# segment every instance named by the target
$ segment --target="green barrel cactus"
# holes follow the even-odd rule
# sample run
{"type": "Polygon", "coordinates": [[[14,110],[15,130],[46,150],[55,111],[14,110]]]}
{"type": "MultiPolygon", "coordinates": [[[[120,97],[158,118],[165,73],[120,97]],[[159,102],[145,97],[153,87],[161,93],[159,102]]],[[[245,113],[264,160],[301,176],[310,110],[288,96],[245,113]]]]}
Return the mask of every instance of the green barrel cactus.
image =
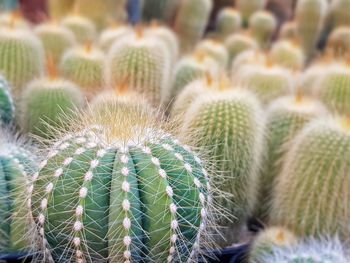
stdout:
{"type": "Polygon", "coordinates": [[[278,65],[285,67],[292,70],[301,70],[304,68],[305,62],[305,56],[303,51],[298,45],[293,43],[293,42],[286,40],[281,40],[276,42],[275,42],[272,47],[270,53],[271,60],[278,65]]]}
{"type": "Polygon", "coordinates": [[[163,41],[160,41],[156,38],[145,35],[144,32],[136,32],[135,34],[116,43],[112,46],[107,56],[106,70],[107,74],[107,83],[110,88],[115,88],[127,84],[131,91],[135,91],[139,93],[149,100],[151,104],[156,105],[160,104],[163,92],[167,92],[169,83],[170,65],[170,54],[163,41]]]}
{"type": "Polygon", "coordinates": [[[28,197],[32,190],[32,180],[31,175],[35,173],[37,168],[35,159],[31,153],[11,140],[6,139],[6,135],[2,130],[1,135],[0,158],[1,173],[0,171],[0,253],[30,252],[32,248],[33,240],[35,236],[33,221],[31,220],[30,201],[28,197]]]}
{"type": "Polygon", "coordinates": [[[286,23],[282,24],[279,32],[279,39],[289,40],[294,41],[297,39],[298,39],[297,34],[297,23],[294,21],[290,21],[288,22],[284,22],[286,23]]]}
{"type": "Polygon", "coordinates": [[[348,183],[349,163],[348,158],[350,151],[350,129],[349,120],[345,118],[332,118],[330,117],[319,120],[315,120],[306,126],[293,141],[289,150],[286,155],[282,170],[276,181],[270,216],[272,224],[282,225],[287,227],[300,236],[317,236],[326,235],[330,236],[338,234],[345,239],[349,236],[349,229],[347,226],[347,219],[349,216],[349,203],[346,197],[348,193],[347,188],[348,183]]]}
{"type": "Polygon", "coordinates": [[[74,46],[76,42],[74,34],[68,29],[59,25],[59,24],[50,22],[52,23],[44,23],[37,26],[34,30],[35,34],[39,37],[44,47],[45,53],[47,57],[51,55],[55,62],[59,62],[64,52],[68,49],[74,46]]]}
{"type": "Polygon", "coordinates": [[[193,0],[191,1],[181,1],[177,15],[175,23],[175,30],[179,38],[182,52],[187,52],[192,50],[193,48],[202,37],[205,31],[207,25],[209,21],[210,16],[213,6],[213,0],[193,0]]]}
{"type": "Polygon", "coordinates": [[[255,216],[265,223],[269,221],[269,216],[274,216],[270,213],[272,200],[274,199],[273,192],[274,186],[278,177],[282,170],[282,165],[286,157],[288,150],[292,144],[293,140],[304,127],[311,121],[327,114],[327,111],[323,105],[318,101],[308,97],[304,97],[300,95],[288,96],[279,98],[272,102],[267,109],[266,124],[266,135],[265,158],[264,164],[262,166],[262,172],[260,176],[260,181],[258,201],[256,207],[255,216]]]}
{"type": "Polygon", "coordinates": [[[294,246],[286,247],[275,247],[271,253],[266,254],[259,257],[259,263],[324,263],[332,263],[330,262],[344,263],[349,262],[350,259],[346,252],[346,248],[340,242],[338,239],[323,238],[320,240],[312,239],[308,239],[299,243],[294,246]]]}
{"type": "Polygon", "coordinates": [[[0,124],[4,125],[5,126],[9,124],[14,123],[13,122],[15,118],[15,109],[14,102],[12,97],[11,90],[10,86],[5,78],[0,75],[0,124]]]}
{"type": "Polygon", "coordinates": [[[260,47],[265,49],[269,48],[272,38],[277,29],[277,20],[273,14],[267,11],[258,11],[251,15],[251,16],[249,20],[249,28],[252,35],[256,40],[259,44],[260,47]]]}
{"type": "Polygon", "coordinates": [[[345,54],[349,54],[350,50],[350,28],[347,26],[342,26],[335,28],[331,33],[327,42],[327,47],[328,51],[332,53],[334,55],[341,58],[344,57],[345,54]]]}
{"type": "Polygon", "coordinates": [[[264,9],[264,8],[266,4],[266,0],[248,0],[250,1],[244,0],[237,0],[236,3],[238,11],[240,12],[242,17],[243,23],[244,26],[247,27],[250,19],[251,15],[257,11],[264,9]]]}
{"type": "Polygon", "coordinates": [[[210,39],[205,39],[198,43],[198,44],[195,49],[195,53],[202,53],[207,55],[211,57],[215,60],[216,60],[221,70],[225,71],[228,63],[229,57],[229,56],[228,52],[225,46],[219,41],[214,40],[210,39]]]}
{"type": "Polygon", "coordinates": [[[97,127],[92,126],[68,134],[53,144],[47,157],[40,165],[39,176],[35,182],[32,197],[33,215],[42,237],[42,243],[48,250],[47,258],[59,262],[182,262],[194,261],[201,252],[202,241],[206,238],[205,233],[211,222],[211,190],[203,162],[192,151],[170,135],[146,123],[141,123],[135,113],[115,119],[111,116],[97,121],[97,127]]]}
{"type": "Polygon", "coordinates": [[[67,13],[71,12],[74,6],[74,1],[72,0],[48,0],[48,8],[49,14],[51,19],[58,20],[59,20],[67,15],[67,13]]]}
{"type": "Polygon", "coordinates": [[[257,50],[258,48],[258,44],[255,40],[255,39],[250,36],[246,34],[231,34],[224,42],[225,45],[229,53],[229,64],[233,63],[233,62],[238,54],[247,50],[257,50]]]}
{"type": "Polygon", "coordinates": [[[12,28],[5,28],[0,29],[0,71],[13,87],[13,92],[16,97],[19,97],[25,85],[34,78],[38,77],[43,73],[44,67],[44,52],[43,47],[39,39],[34,35],[30,31],[12,28]]]}
{"type": "Polygon", "coordinates": [[[95,40],[96,36],[96,27],[94,23],[89,19],[88,18],[78,14],[73,14],[63,18],[61,21],[61,25],[69,29],[74,34],[76,39],[79,43],[84,44],[87,42],[91,42],[95,40]]]}
{"type": "Polygon", "coordinates": [[[224,39],[230,35],[240,30],[242,26],[242,18],[240,13],[236,10],[232,8],[226,7],[227,8],[222,8],[219,12],[216,19],[216,33],[219,38],[223,40],[224,39]]]}
{"type": "Polygon", "coordinates": [[[287,229],[280,227],[269,227],[261,231],[254,239],[250,248],[249,255],[249,263],[261,263],[261,258],[270,254],[273,254],[274,249],[278,247],[279,248],[288,248],[297,244],[297,239],[294,234],[287,229]]]}
{"type": "Polygon", "coordinates": [[[315,49],[320,37],[320,35],[324,25],[327,12],[328,3],[327,0],[301,0],[297,2],[295,16],[297,27],[297,32],[303,49],[305,53],[307,58],[310,59],[314,55],[315,49]]]}
{"type": "Polygon", "coordinates": [[[84,99],[82,94],[75,84],[65,80],[57,78],[46,77],[30,82],[24,91],[20,107],[21,119],[21,127],[25,132],[29,132],[37,136],[44,138],[51,138],[55,129],[62,129],[68,125],[69,119],[74,113],[74,111],[80,108],[83,104],[84,99]]]}
{"type": "Polygon", "coordinates": [[[264,119],[262,114],[262,110],[259,102],[254,94],[246,90],[236,88],[225,90],[225,86],[224,89],[215,93],[206,93],[196,99],[185,113],[181,131],[182,136],[190,141],[191,145],[202,148],[206,152],[213,163],[213,168],[218,175],[212,179],[213,185],[221,191],[221,195],[215,195],[214,200],[228,209],[230,214],[228,218],[222,217],[218,221],[220,235],[218,235],[216,240],[220,245],[225,246],[238,241],[241,230],[247,219],[251,214],[255,201],[255,192],[257,185],[258,173],[262,155],[264,119]],[[227,196],[227,199],[222,197],[227,196]]]}
{"type": "Polygon", "coordinates": [[[350,24],[350,1],[348,0],[332,0],[330,6],[330,11],[329,9],[331,23],[333,27],[334,28],[340,26],[349,26],[350,24]]]}
{"type": "Polygon", "coordinates": [[[63,77],[71,81],[79,86],[86,95],[89,98],[104,88],[105,66],[105,54],[99,49],[95,47],[90,44],[85,44],[87,45],[68,50],[63,56],[60,65],[60,72],[63,77]]]}
{"type": "Polygon", "coordinates": [[[120,25],[116,24],[109,27],[102,31],[99,37],[98,43],[99,47],[105,51],[106,52],[108,52],[113,43],[121,40],[125,37],[126,37],[132,34],[133,32],[132,28],[129,26],[124,24],[120,25]]]}

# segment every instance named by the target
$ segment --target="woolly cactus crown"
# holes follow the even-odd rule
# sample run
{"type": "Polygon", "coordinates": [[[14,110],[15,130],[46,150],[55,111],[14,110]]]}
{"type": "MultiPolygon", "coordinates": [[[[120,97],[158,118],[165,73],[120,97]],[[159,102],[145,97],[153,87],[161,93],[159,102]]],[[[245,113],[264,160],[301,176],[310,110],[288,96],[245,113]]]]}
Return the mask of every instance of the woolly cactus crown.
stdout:
{"type": "Polygon", "coordinates": [[[128,36],[132,34],[133,32],[132,28],[130,26],[126,25],[117,25],[107,28],[100,33],[98,44],[99,42],[99,47],[102,49],[106,52],[108,52],[110,48],[113,44],[114,42],[119,41],[123,38],[128,36]]]}
{"type": "Polygon", "coordinates": [[[61,22],[62,25],[72,31],[72,32],[75,36],[77,41],[82,44],[87,42],[90,41],[90,42],[94,40],[96,35],[96,27],[92,21],[85,17],[77,14],[73,14],[63,18],[61,22]]]}

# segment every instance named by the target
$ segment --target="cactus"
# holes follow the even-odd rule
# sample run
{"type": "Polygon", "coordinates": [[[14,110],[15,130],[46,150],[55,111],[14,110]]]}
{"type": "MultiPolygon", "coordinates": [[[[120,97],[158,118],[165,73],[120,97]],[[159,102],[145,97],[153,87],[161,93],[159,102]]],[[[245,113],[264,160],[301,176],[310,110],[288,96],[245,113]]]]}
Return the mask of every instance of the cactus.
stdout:
{"type": "Polygon", "coordinates": [[[51,252],[46,258],[61,262],[182,262],[194,262],[206,237],[204,233],[211,223],[210,186],[201,160],[188,148],[182,145],[170,135],[158,130],[158,124],[135,112],[128,112],[114,119],[112,111],[107,119],[104,115],[101,119],[92,112],[83,117],[88,123],[87,128],[69,133],[52,145],[47,158],[40,166],[39,177],[34,183],[32,198],[33,214],[43,239],[42,243],[51,252]]]}
{"type": "Polygon", "coordinates": [[[51,56],[57,62],[59,62],[63,53],[68,49],[72,47],[76,44],[75,36],[70,30],[55,23],[45,23],[37,26],[34,30],[35,34],[40,38],[44,47],[45,52],[46,56],[51,56]]]}
{"type": "Polygon", "coordinates": [[[244,51],[237,55],[233,62],[231,66],[231,73],[234,78],[235,74],[241,69],[241,67],[248,65],[266,65],[268,59],[267,58],[266,54],[261,52],[257,50],[246,50],[248,51],[244,51]]]}
{"type": "Polygon", "coordinates": [[[255,96],[251,92],[237,88],[231,90],[224,90],[215,94],[209,93],[205,93],[194,101],[191,107],[186,111],[181,131],[183,137],[188,138],[189,142],[197,147],[204,148],[212,160],[214,168],[220,176],[216,177],[212,182],[214,186],[222,191],[222,194],[214,197],[214,200],[228,209],[230,213],[229,220],[222,218],[218,222],[220,234],[217,238],[217,242],[223,246],[231,244],[238,241],[238,235],[247,218],[251,214],[253,206],[255,202],[255,189],[257,185],[257,175],[261,157],[263,140],[263,121],[262,110],[258,101],[255,96]],[[222,198],[225,194],[229,195],[228,200],[222,198]]]}
{"type": "Polygon", "coordinates": [[[249,28],[253,36],[262,48],[268,48],[272,39],[273,36],[276,31],[277,27],[277,21],[275,17],[272,13],[265,11],[260,11],[256,12],[250,17],[249,22],[249,28]]]}
{"type": "MultiPolygon", "coordinates": [[[[268,222],[268,218],[270,214],[272,200],[274,199],[273,191],[276,180],[282,169],[282,165],[285,159],[288,150],[291,145],[293,140],[301,129],[311,121],[326,114],[326,108],[318,101],[298,94],[295,96],[288,96],[279,98],[271,103],[267,109],[266,126],[266,156],[260,178],[259,196],[257,198],[259,201],[256,206],[256,215],[262,222],[268,222]]],[[[275,215],[271,214],[272,218],[275,215]]]]}
{"type": "Polygon", "coordinates": [[[301,45],[308,59],[312,58],[314,54],[316,46],[320,37],[320,35],[324,25],[327,12],[328,3],[327,0],[301,0],[297,2],[295,17],[297,25],[297,30],[301,43],[301,45]]]}
{"type": "Polygon", "coordinates": [[[278,97],[282,95],[285,95],[291,92],[293,88],[293,84],[292,77],[289,71],[281,67],[277,66],[270,66],[272,65],[262,66],[259,65],[255,66],[248,65],[242,68],[235,76],[237,76],[237,80],[243,85],[254,92],[261,100],[265,104],[278,97]]]}
{"type": "Polygon", "coordinates": [[[132,28],[130,26],[124,25],[114,25],[110,27],[105,29],[100,35],[98,43],[99,43],[99,47],[105,51],[106,52],[108,52],[110,48],[113,44],[114,42],[119,41],[123,38],[128,36],[132,34],[133,32],[132,28]]]}
{"type": "Polygon", "coordinates": [[[249,50],[256,50],[258,49],[258,45],[256,41],[251,37],[247,35],[243,34],[232,34],[226,39],[224,43],[229,53],[229,64],[231,64],[235,59],[237,55],[244,51],[249,50]]]}
{"type": "Polygon", "coordinates": [[[226,48],[221,42],[210,39],[207,39],[202,41],[196,46],[195,51],[196,52],[205,54],[211,57],[218,62],[218,64],[220,67],[220,69],[225,70],[227,66],[229,57],[228,52],[226,48]]]}
{"type": "Polygon", "coordinates": [[[271,58],[272,61],[278,65],[285,67],[292,70],[302,70],[304,66],[305,62],[305,56],[302,49],[297,45],[289,41],[285,40],[282,40],[277,42],[272,46],[270,54],[271,58]]]}
{"type": "Polygon", "coordinates": [[[341,65],[334,65],[333,67],[329,67],[327,72],[322,72],[322,76],[317,82],[314,89],[313,93],[321,99],[330,110],[341,115],[349,115],[350,113],[350,68],[347,66],[341,65]]]}
{"type": "Polygon", "coordinates": [[[28,194],[31,190],[31,176],[37,169],[35,160],[32,153],[20,146],[18,142],[13,142],[3,130],[1,133],[0,160],[1,164],[0,183],[0,253],[17,252],[28,252],[34,242],[34,227],[30,214],[30,207],[28,207],[28,194]]]}
{"type": "Polygon", "coordinates": [[[331,0],[330,8],[329,13],[330,11],[330,17],[333,28],[340,26],[349,26],[350,24],[350,1],[348,0],[333,0],[332,2],[331,0]]]}
{"type": "Polygon", "coordinates": [[[330,69],[334,67],[336,63],[333,62],[335,61],[329,61],[326,63],[323,61],[317,61],[317,62],[313,64],[304,70],[300,76],[298,80],[298,86],[301,87],[303,94],[314,96],[314,90],[318,84],[319,79],[322,78],[323,75],[325,71],[330,69]]]}
{"type": "Polygon", "coordinates": [[[341,58],[345,55],[343,54],[349,54],[350,50],[350,31],[349,27],[342,26],[334,29],[331,33],[328,39],[327,45],[327,49],[331,52],[336,56],[341,58]]]}
{"type": "Polygon", "coordinates": [[[220,39],[225,39],[225,38],[241,29],[242,25],[242,19],[240,13],[236,10],[232,8],[224,8],[219,11],[216,21],[216,32],[220,39]]]}
{"type": "Polygon", "coordinates": [[[292,41],[297,39],[297,25],[295,21],[289,21],[291,22],[287,22],[283,24],[282,24],[280,29],[279,36],[280,39],[290,40],[292,41]]]}
{"type": "Polygon", "coordinates": [[[13,123],[15,116],[15,108],[13,99],[11,93],[11,89],[9,85],[5,79],[0,74],[0,123],[4,125],[5,125],[13,123]]]}
{"type": "Polygon", "coordinates": [[[283,262],[288,263],[332,263],[330,262],[344,263],[349,262],[350,258],[346,255],[346,250],[342,244],[340,243],[338,239],[330,239],[322,238],[321,240],[309,239],[302,242],[294,246],[284,248],[276,247],[271,254],[269,253],[260,257],[258,263],[279,263],[283,262]]]}
{"type": "Polygon", "coordinates": [[[302,130],[295,139],[285,158],[281,173],[277,178],[273,202],[270,216],[272,224],[283,225],[289,228],[299,236],[315,236],[340,234],[342,238],[346,239],[349,235],[349,230],[347,226],[347,218],[349,218],[349,203],[346,197],[348,193],[347,187],[348,183],[349,164],[348,159],[350,144],[349,120],[340,118],[326,118],[313,121],[302,130]]]}
{"type": "Polygon", "coordinates": [[[78,85],[85,93],[89,97],[90,97],[98,92],[104,87],[105,61],[105,55],[102,51],[88,43],[83,47],[79,47],[69,50],[63,55],[60,66],[60,71],[62,76],[78,85]]]}
{"type": "MultiPolygon", "coordinates": [[[[29,25],[27,21],[24,19],[22,17],[21,13],[17,11],[14,11],[10,12],[0,13],[0,26],[3,27],[9,27],[26,30],[29,29],[29,25]]],[[[1,11],[1,7],[0,9],[1,11]]]]}
{"type": "Polygon", "coordinates": [[[13,92],[16,97],[20,96],[25,84],[36,77],[38,77],[43,73],[44,67],[44,53],[42,45],[39,39],[30,32],[24,30],[12,28],[1,28],[0,33],[0,71],[13,87],[13,92]]]}
{"type": "Polygon", "coordinates": [[[74,34],[76,39],[79,43],[83,44],[87,42],[91,42],[95,40],[96,36],[96,27],[92,21],[85,17],[77,14],[73,14],[73,15],[66,16],[61,22],[62,25],[70,30],[74,34]]]}
{"type": "Polygon", "coordinates": [[[261,258],[273,253],[274,249],[279,248],[288,248],[297,244],[297,239],[294,234],[287,229],[280,227],[270,227],[257,234],[259,235],[254,239],[249,252],[249,263],[261,263],[261,258]]]}
{"type": "Polygon", "coordinates": [[[248,0],[250,1],[244,0],[238,0],[236,4],[237,6],[238,11],[241,13],[243,21],[243,25],[246,27],[252,14],[259,10],[265,9],[264,8],[266,4],[266,0],[248,0]]]}
{"type": "Polygon", "coordinates": [[[182,0],[181,1],[175,23],[175,30],[178,35],[180,42],[181,50],[184,52],[192,50],[196,43],[200,40],[204,33],[213,7],[213,3],[212,0],[194,0],[190,1],[182,0]]]}
{"type": "Polygon", "coordinates": [[[170,56],[169,51],[165,46],[164,42],[160,41],[154,37],[147,36],[140,29],[135,34],[119,42],[117,42],[112,46],[108,55],[106,68],[107,74],[107,83],[112,88],[119,86],[126,83],[132,91],[135,91],[146,97],[152,105],[159,105],[163,93],[167,91],[169,83],[170,63],[170,56]]]}
{"type": "Polygon", "coordinates": [[[72,10],[74,3],[74,1],[70,0],[48,0],[48,4],[49,12],[50,17],[55,20],[58,20],[65,16],[72,10]]]}

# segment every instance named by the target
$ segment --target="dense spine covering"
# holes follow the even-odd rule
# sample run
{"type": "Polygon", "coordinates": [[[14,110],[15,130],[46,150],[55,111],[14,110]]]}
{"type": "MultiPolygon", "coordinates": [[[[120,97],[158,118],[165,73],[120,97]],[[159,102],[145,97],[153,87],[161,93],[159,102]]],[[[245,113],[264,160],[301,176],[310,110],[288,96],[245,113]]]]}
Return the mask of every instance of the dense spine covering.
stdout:
{"type": "Polygon", "coordinates": [[[1,122],[0,123],[5,126],[9,124],[14,123],[13,122],[15,118],[15,108],[14,103],[11,92],[11,88],[6,79],[4,78],[0,75],[0,118],[1,122]]]}
{"type": "Polygon", "coordinates": [[[277,21],[275,17],[272,13],[265,11],[260,11],[256,12],[250,17],[249,22],[249,28],[252,34],[252,35],[256,40],[259,43],[260,47],[265,49],[269,47],[273,36],[277,29],[277,21]]]}
{"type": "Polygon", "coordinates": [[[215,197],[215,201],[228,209],[230,214],[229,218],[221,217],[218,223],[220,227],[220,234],[217,238],[217,242],[221,245],[228,245],[238,241],[240,232],[247,219],[251,214],[255,201],[256,191],[258,177],[257,177],[261,159],[263,139],[263,122],[262,110],[256,97],[248,91],[235,88],[234,89],[221,91],[215,94],[206,93],[202,96],[198,97],[184,115],[184,121],[182,127],[182,135],[190,140],[191,144],[204,149],[212,161],[213,169],[217,172],[218,176],[213,178],[212,182],[215,187],[221,190],[221,194],[215,197]],[[226,194],[228,199],[223,198],[226,194]]]}
{"type": "Polygon", "coordinates": [[[266,2],[266,0],[248,0],[250,1],[244,0],[238,0],[237,3],[237,8],[240,13],[241,13],[243,21],[243,24],[245,27],[248,26],[249,18],[250,20],[251,15],[257,11],[264,9],[266,2]]]}
{"type": "Polygon", "coordinates": [[[61,24],[65,27],[69,29],[74,34],[76,39],[79,43],[83,44],[87,42],[93,42],[96,36],[96,27],[92,21],[86,17],[77,14],[73,14],[65,17],[61,20],[61,24]]]}
{"type": "Polygon", "coordinates": [[[216,33],[220,39],[225,39],[225,38],[241,29],[242,25],[242,21],[241,14],[236,10],[232,8],[224,8],[220,10],[216,19],[216,33]]]}
{"type": "Polygon", "coordinates": [[[211,57],[215,60],[217,61],[219,67],[224,71],[226,70],[229,58],[229,55],[227,50],[225,46],[219,41],[214,40],[210,39],[206,39],[198,43],[198,44],[195,49],[195,53],[202,53],[207,55],[211,57]]]}
{"type": "Polygon", "coordinates": [[[242,34],[233,34],[226,38],[226,39],[224,43],[229,53],[229,64],[233,63],[234,59],[235,60],[236,56],[242,52],[249,50],[257,50],[258,48],[258,44],[253,38],[248,35],[242,34]]]}
{"type": "Polygon", "coordinates": [[[99,37],[98,43],[100,48],[104,50],[106,52],[108,52],[110,48],[113,44],[115,42],[120,41],[125,37],[130,36],[133,32],[133,31],[131,27],[127,25],[112,25],[112,26],[102,31],[99,37]]]}
{"type": "Polygon", "coordinates": [[[305,56],[303,50],[297,45],[289,41],[285,40],[280,40],[282,41],[275,42],[271,49],[270,55],[273,62],[281,66],[288,68],[292,70],[301,70],[304,68],[305,60],[305,56]]]}
{"type": "Polygon", "coordinates": [[[286,156],[281,172],[277,179],[270,217],[272,224],[283,225],[289,228],[299,236],[317,236],[326,235],[331,236],[337,234],[346,239],[349,235],[349,230],[347,226],[347,218],[349,218],[349,192],[347,188],[350,179],[349,174],[350,168],[348,158],[350,151],[350,127],[348,119],[336,118],[327,118],[320,120],[315,120],[308,125],[298,134],[286,156]]]}
{"type": "Polygon", "coordinates": [[[235,75],[243,66],[252,65],[256,66],[257,65],[262,65],[260,66],[266,65],[268,59],[267,58],[266,54],[257,50],[246,50],[237,55],[232,64],[231,65],[231,73],[232,77],[235,77],[235,75]]]}
{"type": "Polygon", "coordinates": [[[350,1],[348,0],[332,0],[330,6],[330,17],[333,28],[340,26],[349,26],[350,24],[350,1]]]}
{"type": "Polygon", "coordinates": [[[203,35],[207,25],[213,6],[212,0],[194,0],[190,1],[182,0],[181,1],[175,23],[175,30],[179,38],[180,42],[181,50],[184,52],[189,51],[193,48],[203,35]]]}
{"type": "Polygon", "coordinates": [[[329,52],[338,57],[341,58],[350,53],[350,28],[347,26],[341,26],[334,29],[329,36],[327,43],[327,48],[329,52]]]}
{"type": "Polygon", "coordinates": [[[29,31],[12,28],[1,28],[0,33],[0,70],[4,76],[13,87],[13,92],[15,96],[20,96],[24,86],[28,82],[34,78],[39,76],[43,73],[44,67],[44,51],[40,40],[29,31]]]}
{"type": "Polygon", "coordinates": [[[260,177],[260,181],[258,201],[256,207],[256,216],[262,221],[266,223],[269,221],[269,216],[275,216],[270,213],[272,200],[274,199],[273,193],[276,182],[276,179],[282,171],[282,165],[285,160],[288,151],[292,144],[293,140],[303,128],[311,121],[317,118],[323,117],[327,112],[324,106],[318,101],[308,97],[304,97],[300,95],[288,96],[279,98],[271,103],[267,109],[266,124],[266,143],[265,150],[266,154],[260,177]]]}

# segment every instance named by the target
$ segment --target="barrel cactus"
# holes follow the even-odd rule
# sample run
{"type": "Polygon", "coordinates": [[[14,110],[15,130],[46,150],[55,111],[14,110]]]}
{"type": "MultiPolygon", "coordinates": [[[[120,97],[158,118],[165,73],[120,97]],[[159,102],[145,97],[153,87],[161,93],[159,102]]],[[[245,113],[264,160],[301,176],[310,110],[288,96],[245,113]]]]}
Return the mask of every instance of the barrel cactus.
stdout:
{"type": "Polygon", "coordinates": [[[0,75],[0,123],[5,126],[9,124],[13,123],[15,116],[15,109],[14,102],[12,97],[11,90],[10,86],[5,78],[0,75]]]}
{"type": "Polygon", "coordinates": [[[175,30],[178,35],[180,42],[181,50],[184,52],[189,51],[193,48],[203,35],[210,17],[211,12],[213,7],[213,0],[193,0],[191,1],[181,1],[175,23],[175,30]]]}
{"type": "Polygon", "coordinates": [[[218,225],[220,234],[217,238],[217,242],[221,245],[229,245],[239,240],[240,233],[247,219],[251,214],[255,201],[255,191],[257,186],[258,174],[261,158],[263,142],[263,118],[261,106],[256,97],[251,92],[238,88],[225,90],[226,86],[222,91],[215,93],[205,93],[194,101],[189,109],[185,112],[181,133],[184,138],[188,138],[191,144],[204,149],[212,161],[213,165],[219,176],[214,178],[212,182],[214,186],[222,191],[221,195],[215,195],[213,199],[229,210],[230,214],[229,219],[223,218],[219,219],[218,225]],[[227,199],[222,198],[227,195],[227,199]]]}
{"type": "Polygon", "coordinates": [[[44,52],[43,47],[39,39],[29,31],[25,30],[3,27],[0,32],[0,71],[13,87],[13,92],[15,96],[20,96],[21,93],[25,85],[34,78],[38,77],[43,73],[44,67],[44,52]]]}
{"type": "Polygon", "coordinates": [[[93,41],[95,39],[96,35],[96,27],[92,21],[85,17],[78,14],[73,14],[63,18],[61,22],[62,25],[70,30],[74,34],[77,41],[82,44],[93,41]]]}
{"type": "Polygon", "coordinates": [[[330,16],[331,22],[333,27],[344,26],[349,26],[350,24],[350,1],[348,0],[333,0],[332,2],[331,0],[330,11],[330,16]]]}
{"type": "Polygon", "coordinates": [[[44,23],[37,26],[34,30],[35,34],[39,37],[44,47],[45,52],[46,56],[51,56],[57,62],[59,62],[63,53],[68,49],[74,46],[76,42],[74,34],[67,28],[63,27],[56,23],[44,23]]]}
{"type": "Polygon", "coordinates": [[[231,73],[232,77],[235,77],[235,74],[243,67],[249,65],[254,65],[252,66],[260,65],[262,66],[267,64],[268,58],[267,54],[258,50],[246,50],[237,55],[232,64],[231,65],[231,73]]]}
{"type": "Polygon", "coordinates": [[[294,21],[289,21],[291,22],[287,22],[282,25],[281,26],[279,33],[279,38],[282,39],[289,40],[293,40],[291,41],[298,39],[297,34],[298,36],[297,29],[297,23],[294,21]]]}
{"type": "Polygon", "coordinates": [[[119,41],[123,38],[127,36],[132,34],[133,32],[132,28],[130,26],[122,24],[120,25],[116,24],[109,27],[102,31],[99,37],[98,43],[100,48],[102,49],[106,52],[108,52],[110,48],[113,44],[114,42],[119,41]]]}
{"type": "Polygon", "coordinates": [[[273,36],[277,29],[277,21],[274,15],[274,14],[271,13],[267,11],[259,11],[257,12],[256,12],[252,15],[251,16],[249,20],[249,28],[253,36],[262,48],[268,48],[272,39],[273,36]]]}
{"type": "Polygon", "coordinates": [[[107,117],[100,118],[89,112],[87,119],[89,125],[85,128],[69,133],[53,144],[47,157],[40,165],[39,175],[34,183],[32,198],[33,215],[42,237],[42,243],[48,250],[47,258],[62,262],[139,262],[143,261],[154,262],[193,262],[199,253],[205,238],[204,234],[211,221],[211,195],[209,182],[201,159],[188,148],[170,135],[158,129],[156,124],[152,124],[135,113],[130,112],[119,118],[107,117]]]}
{"type": "Polygon", "coordinates": [[[257,50],[258,48],[258,43],[250,36],[246,34],[233,34],[226,38],[226,39],[224,43],[229,53],[229,64],[233,63],[234,60],[238,54],[247,50],[257,50]]]}
{"type": "Polygon", "coordinates": [[[350,31],[349,27],[345,26],[341,26],[334,29],[331,33],[328,39],[327,45],[327,49],[336,56],[338,57],[342,57],[350,52],[350,31]]]}
{"type": "Polygon", "coordinates": [[[264,9],[264,8],[266,4],[266,0],[249,0],[251,1],[243,0],[238,0],[236,4],[237,4],[237,8],[241,14],[242,15],[243,23],[244,27],[248,26],[249,18],[250,20],[251,15],[257,11],[264,9]]]}
{"type": "Polygon", "coordinates": [[[304,68],[305,60],[305,56],[303,50],[296,44],[292,42],[285,40],[280,40],[282,41],[275,42],[271,49],[270,55],[273,62],[281,66],[288,68],[292,70],[301,70],[304,68]]]}
{"type": "Polygon", "coordinates": [[[219,38],[221,39],[225,39],[225,38],[241,29],[242,23],[242,18],[240,13],[236,10],[232,8],[227,7],[220,10],[216,19],[216,32],[219,38]]]}
{"type": "Polygon", "coordinates": [[[284,225],[300,236],[313,236],[318,237],[324,235],[330,236],[338,234],[345,239],[349,236],[349,229],[347,226],[347,218],[349,218],[348,185],[349,162],[348,160],[350,145],[350,123],[348,119],[344,118],[333,118],[330,117],[319,120],[315,120],[306,126],[298,135],[293,142],[286,156],[280,175],[277,177],[275,190],[270,217],[273,224],[284,225]]]}
{"type": "MultiPolygon", "coordinates": [[[[267,224],[271,207],[271,203],[274,197],[273,195],[273,191],[276,179],[281,172],[283,163],[285,159],[288,150],[300,130],[311,121],[317,118],[324,116],[327,112],[324,106],[317,100],[297,94],[296,96],[288,96],[279,98],[271,103],[267,109],[266,126],[266,155],[264,163],[262,166],[262,172],[260,176],[259,196],[256,208],[256,217],[267,224]]],[[[272,218],[275,215],[271,214],[272,218]]]]}
{"type": "Polygon", "coordinates": [[[214,40],[210,39],[206,39],[200,42],[199,42],[195,49],[195,52],[203,53],[206,54],[211,57],[218,62],[218,64],[223,71],[226,70],[227,64],[228,64],[229,56],[228,52],[225,46],[219,41],[214,40]]]}
{"type": "Polygon", "coordinates": [[[99,49],[88,43],[84,46],[79,47],[68,50],[63,56],[60,65],[60,71],[62,76],[78,85],[85,93],[88,98],[100,91],[104,87],[105,67],[105,54],[99,49]]]}

